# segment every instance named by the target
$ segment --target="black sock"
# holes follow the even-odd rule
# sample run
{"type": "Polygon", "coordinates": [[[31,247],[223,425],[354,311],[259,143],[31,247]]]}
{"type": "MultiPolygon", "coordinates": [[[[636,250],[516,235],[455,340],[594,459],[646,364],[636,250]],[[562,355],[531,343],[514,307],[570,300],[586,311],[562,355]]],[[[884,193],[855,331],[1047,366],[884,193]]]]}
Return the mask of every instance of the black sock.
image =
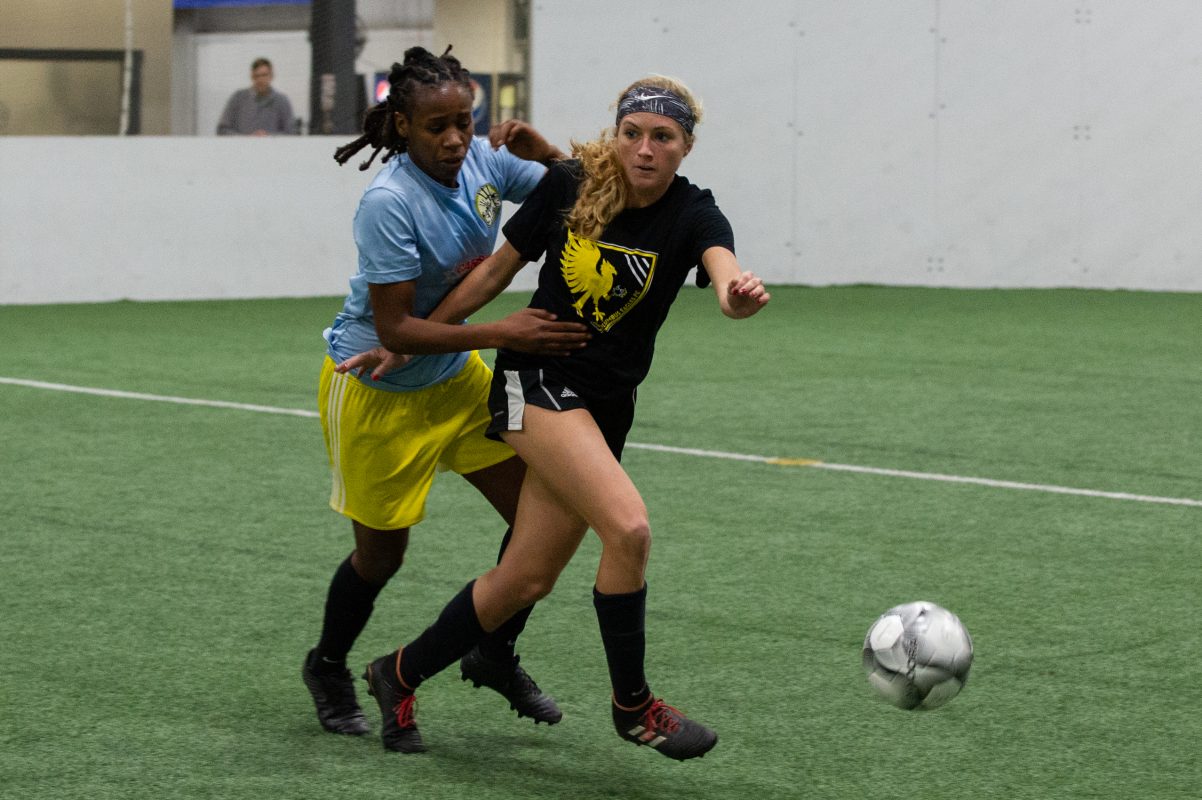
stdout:
{"type": "MultiPolygon", "coordinates": [[[[479,643],[480,652],[489,660],[500,663],[510,663],[515,655],[515,642],[522,632],[533,609],[532,605],[517,612],[494,631],[488,634],[479,643]]],[[[512,526],[506,532],[501,544],[498,556],[499,563],[512,537],[512,526]]]]}
{"type": "Polygon", "coordinates": [[[491,661],[499,663],[511,663],[515,656],[515,646],[517,637],[521,634],[533,609],[532,605],[517,612],[498,628],[479,642],[479,649],[484,656],[491,661]]]}
{"type": "Polygon", "coordinates": [[[316,648],[314,668],[318,671],[344,668],[346,657],[357,638],[364,628],[374,608],[374,601],[383,587],[368,583],[356,572],[349,555],[338,567],[330,583],[324,614],[321,636],[316,648]]]}
{"type": "Polygon", "coordinates": [[[643,588],[634,593],[610,595],[599,593],[594,586],[593,596],[613,689],[615,702],[626,708],[636,708],[646,702],[650,695],[644,672],[645,646],[645,608],[647,588],[645,583],[643,588]]]}
{"type": "Polygon", "coordinates": [[[438,673],[470,651],[485,634],[477,616],[472,598],[473,579],[444,608],[437,620],[413,641],[402,649],[400,676],[409,689],[416,689],[422,681],[438,673]]]}

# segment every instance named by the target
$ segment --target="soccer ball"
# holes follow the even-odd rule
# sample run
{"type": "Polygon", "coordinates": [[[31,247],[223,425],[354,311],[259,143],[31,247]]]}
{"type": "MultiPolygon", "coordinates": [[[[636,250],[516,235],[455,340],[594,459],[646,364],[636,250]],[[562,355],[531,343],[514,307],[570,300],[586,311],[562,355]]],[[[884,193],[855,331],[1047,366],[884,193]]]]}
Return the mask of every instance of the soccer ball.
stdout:
{"type": "Polygon", "coordinates": [[[869,683],[885,700],[903,709],[932,709],[945,704],[957,695],[966,681],[973,657],[973,646],[970,634],[955,614],[933,603],[918,601],[897,606],[888,610],[873,623],[864,640],[862,659],[869,683]]]}

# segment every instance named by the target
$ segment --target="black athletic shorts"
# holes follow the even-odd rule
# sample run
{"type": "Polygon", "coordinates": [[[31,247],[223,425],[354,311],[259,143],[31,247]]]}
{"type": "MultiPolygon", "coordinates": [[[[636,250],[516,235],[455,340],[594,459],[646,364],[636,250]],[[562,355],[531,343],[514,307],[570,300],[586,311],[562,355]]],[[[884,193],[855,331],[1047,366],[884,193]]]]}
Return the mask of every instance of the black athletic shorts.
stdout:
{"type": "Polygon", "coordinates": [[[524,370],[497,370],[493,375],[488,402],[491,418],[486,434],[491,439],[502,440],[500,433],[504,431],[521,430],[526,404],[554,411],[585,409],[591,414],[601,431],[612,453],[620,461],[627,435],[633,422],[636,391],[609,396],[603,399],[583,397],[553,376],[540,369],[524,370]]]}

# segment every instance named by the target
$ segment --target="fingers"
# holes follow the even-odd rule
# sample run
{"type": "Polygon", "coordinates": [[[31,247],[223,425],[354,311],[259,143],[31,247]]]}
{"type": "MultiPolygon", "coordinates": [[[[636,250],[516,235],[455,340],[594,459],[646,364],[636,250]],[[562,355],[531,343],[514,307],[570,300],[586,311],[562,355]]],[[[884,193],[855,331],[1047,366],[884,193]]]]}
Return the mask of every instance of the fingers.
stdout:
{"type": "Polygon", "coordinates": [[[547,355],[566,356],[587,346],[588,336],[577,334],[568,334],[561,337],[553,336],[538,340],[536,344],[531,345],[530,352],[547,355]]]}
{"type": "Polygon", "coordinates": [[[577,322],[555,322],[559,318],[553,313],[544,309],[527,307],[513,314],[518,317],[531,317],[553,324],[540,327],[548,331],[588,333],[589,329],[585,324],[577,322]]]}
{"type": "Polygon", "coordinates": [[[764,291],[762,280],[753,273],[749,272],[742,272],[730,281],[729,286],[729,292],[733,295],[751,295],[764,291]]]}
{"type": "Polygon", "coordinates": [[[553,341],[582,346],[591,339],[591,335],[584,326],[574,323],[554,323],[546,327],[543,332],[544,336],[553,341]]]}
{"type": "Polygon", "coordinates": [[[761,279],[751,272],[743,272],[730,281],[728,288],[729,294],[734,298],[745,298],[755,300],[762,305],[771,297],[761,279]]]}
{"type": "Polygon", "coordinates": [[[514,119],[499,123],[491,128],[489,135],[491,145],[495,150],[505,145],[513,155],[526,160],[543,162],[561,155],[557,149],[551,146],[541,134],[527,123],[521,120],[514,119]]]}
{"type": "Polygon", "coordinates": [[[489,132],[489,137],[490,143],[493,149],[498,149],[503,145],[507,145],[512,144],[521,134],[520,128],[525,124],[518,120],[508,120],[492,126],[489,132]]]}
{"type": "Polygon", "coordinates": [[[585,326],[577,323],[561,323],[557,322],[541,325],[529,345],[534,352],[554,354],[566,354],[586,347],[591,337],[585,326]]]}
{"type": "Polygon", "coordinates": [[[412,359],[412,355],[399,354],[388,351],[379,365],[373,371],[371,376],[373,380],[377,380],[384,375],[405,365],[412,359]]]}
{"type": "Polygon", "coordinates": [[[760,278],[749,272],[740,272],[737,276],[731,279],[727,285],[726,313],[735,318],[745,318],[756,313],[767,304],[771,297],[760,278]]]}
{"type": "Polygon", "coordinates": [[[502,130],[503,123],[499,123],[491,126],[488,135],[490,143],[494,149],[500,146],[504,141],[504,134],[502,130]]]}
{"type": "Polygon", "coordinates": [[[405,365],[411,360],[412,356],[393,353],[382,346],[355,355],[337,364],[335,370],[340,373],[352,373],[357,377],[363,377],[365,372],[370,371],[370,376],[373,380],[377,380],[382,376],[405,365]]]}
{"type": "Polygon", "coordinates": [[[508,145],[512,145],[526,134],[527,126],[520,121],[513,120],[507,128],[505,143],[508,145]]]}
{"type": "Polygon", "coordinates": [[[512,314],[503,322],[506,330],[503,346],[521,352],[558,355],[565,355],[586,346],[591,336],[588,327],[579,322],[557,320],[555,315],[543,309],[528,308],[512,314]]]}
{"type": "Polygon", "coordinates": [[[494,150],[499,148],[506,143],[508,122],[495,124],[491,126],[488,134],[489,138],[490,144],[494,150]]]}
{"type": "Polygon", "coordinates": [[[370,351],[355,355],[337,364],[335,368],[336,372],[344,374],[350,372],[357,376],[361,377],[364,371],[368,366],[367,362],[371,356],[370,351]]]}

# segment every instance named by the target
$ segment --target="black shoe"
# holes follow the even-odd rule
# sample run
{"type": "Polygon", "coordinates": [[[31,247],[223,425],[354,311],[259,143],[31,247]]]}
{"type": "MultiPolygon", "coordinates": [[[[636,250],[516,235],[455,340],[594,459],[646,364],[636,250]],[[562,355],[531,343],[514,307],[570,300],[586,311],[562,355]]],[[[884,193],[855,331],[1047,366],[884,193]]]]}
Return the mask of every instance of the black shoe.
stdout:
{"type": "Polygon", "coordinates": [[[676,709],[666,704],[661,699],[653,699],[647,707],[636,711],[625,711],[613,705],[613,717],[616,730],[621,737],[638,745],[646,745],[671,758],[681,761],[702,756],[715,746],[718,738],[715,732],[687,718],[676,709]]]}
{"type": "Polygon", "coordinates": [[[362,710],[357,701],[350,672],[344,668],[331,673],[318,673],[313,667],[317,652],[311,650],[306,657],[302,669],[302,679],[309,691],[315,704],[319,722],[325,730],[335,733],[358,736],[369,733],[369,728],[362,710]]]}
{"type": "Polygon", "coordinates": [[[562,720],[562,713],[552,698],[542,692],[534,681],[519,664],[519,658],[515,656],[509,663],[491,661],[476,648],[460,659],[461,679],[471,682],[477,688],[483,685],[495,690],[509,701],[511,709],[516,710],[519,716],[533,718],[536,724],[540,722],[554,724],[562,720]]]}
{"type": "Polygon", "coordinates": [[[383,746],[388,750],[406,753],[427,752],[415,722],[415,695],[411,692],[403,693],[396,672],[397,657],[390,654],[370,663],[362,677],[367,681],[370,693],[376,700],[381,712],[383,721],[381,735],[383,746]]]}

